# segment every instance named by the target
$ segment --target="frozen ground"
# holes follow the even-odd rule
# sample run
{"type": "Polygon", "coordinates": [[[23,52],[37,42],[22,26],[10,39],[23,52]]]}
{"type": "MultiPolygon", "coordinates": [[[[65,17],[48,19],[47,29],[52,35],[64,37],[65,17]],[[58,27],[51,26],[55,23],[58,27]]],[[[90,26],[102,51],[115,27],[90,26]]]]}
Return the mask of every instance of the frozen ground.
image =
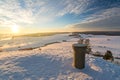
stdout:
{"type": "Polygon", "coordinates": [[[20,51],[10,51],[6,52],[6,51],[0,53],[0,80],[120,80],[120,66],[115,65],[100,58],[95,57],[90,55],[86,55],[86,64],[85,68],[81,70],[77,69],[72,66],[73,58],[72,44],[76,43],[77,39],[75,38],[71,38],[73,39],[67,38],[69,39],[68,42],[55,43],[55,44],[48,45],[44,47],[38,48],[32,50],[20,51]]]}

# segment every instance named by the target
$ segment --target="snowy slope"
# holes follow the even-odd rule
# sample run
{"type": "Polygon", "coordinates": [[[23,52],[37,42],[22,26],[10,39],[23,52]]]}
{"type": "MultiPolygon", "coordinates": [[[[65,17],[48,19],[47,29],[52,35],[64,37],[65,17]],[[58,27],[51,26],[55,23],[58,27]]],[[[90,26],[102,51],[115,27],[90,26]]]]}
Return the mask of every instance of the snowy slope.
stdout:
{"type": "Polygon", "coordinates": [[[62,42],[60,41],[72,38],[67,35],[69,34],[57,34],[55,35],[50,36],[38,37],[21,37],[13,39],[4,40],[0,40],[0,49],[2,49],[2,51],[13,51],[21,49],[30,48],[34,48],[44,46],[46,44],[54,42],[62,42]]]}
{"type": "Polygon", "coordinates": [[[52,44],[45,47],[42,47],[40,51],[39,48],[33,50],[25,51],[15,51],[5,52],[1,52],[0,57],[0,80],[119,80],[120,78],[120,66],[115,65],[111,63],[105,61],[100,58],[98,58],[88,55],[86,55],[86,65],[85,69],[80,70],[73,67],[72,65],[73,57],[73,53],[71,45],[73,44],[75,39],[71,39],[73,40],[70,42],[64,42],[52,44]]]}

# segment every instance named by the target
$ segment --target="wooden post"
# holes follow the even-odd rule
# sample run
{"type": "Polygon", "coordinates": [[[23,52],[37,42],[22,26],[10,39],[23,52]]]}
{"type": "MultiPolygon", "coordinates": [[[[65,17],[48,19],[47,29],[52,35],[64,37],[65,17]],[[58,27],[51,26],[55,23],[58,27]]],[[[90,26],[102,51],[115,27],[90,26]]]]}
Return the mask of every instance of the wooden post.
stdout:
{"type": "Polygon", "coordinates": [[[83,69],[85,66],[85,55],[87,47],[87,45],[85,44],[74,44],[72,45],[74,52],[73,66],[76,68],[81,69],[83,69]]]}

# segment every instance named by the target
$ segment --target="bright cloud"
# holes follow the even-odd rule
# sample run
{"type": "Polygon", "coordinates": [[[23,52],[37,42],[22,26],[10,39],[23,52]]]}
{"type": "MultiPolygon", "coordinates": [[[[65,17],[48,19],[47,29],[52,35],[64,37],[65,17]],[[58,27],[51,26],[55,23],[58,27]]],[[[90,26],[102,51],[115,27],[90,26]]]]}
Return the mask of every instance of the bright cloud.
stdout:
{"type": "Polygon", "coordinates": [[[8,20],[8,18],[11,23],[9,24],[14,23],[27,23],[31,24],[37,22],[47,22],[53,20],[57,17],[61,16],[65,16],[64,15],[69,13],[78,14],[82,13],[82,11],[87,7],[85,6],[89,4],[88,0],[75,0],[77,1],[71,0],[60,0],[62,1],[56,0],[51,0],[53,1],[45,0],[46,1],[40,0],[34,0],[36,1],[30,0],[1,0],[0,3],[0,17],[4,23],[9,23],[5,20],[8,20]]]}

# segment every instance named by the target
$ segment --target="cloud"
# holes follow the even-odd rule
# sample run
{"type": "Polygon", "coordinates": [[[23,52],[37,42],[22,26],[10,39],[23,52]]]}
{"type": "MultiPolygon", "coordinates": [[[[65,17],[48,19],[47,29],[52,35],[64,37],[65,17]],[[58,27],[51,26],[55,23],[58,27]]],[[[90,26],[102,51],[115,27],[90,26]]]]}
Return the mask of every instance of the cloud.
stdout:
{"type": "Polygon", "coordinates": [[[105,9],[101,10],[93,14],[88,16],[85,20],[80,23],[84,23],[93,22],[95,21],[104,20],[104,19],[116,16],[120,16],[119,12],[120,10],[120,8],[114,7],[115,8],[105,9]]]}
{"type": "MultiPolygon", "coordinates": [[[[63,17],[68,14],[74,14],[75,19],[76,23],[70,25],[70,23],[68,23],[67,27],[77,28],[81,29],[86,28],[103,28],[101,27],[108,28],[113,28],[113,26],[118,29],[119,25],[120,25],[118,21],[120,21],[120,16],[119,11],[120,13],[120,7],[118,7],[118,4],[120,3],[114,3],[114,1],[110,0],[103,1],[99,2],[99,0],[62,0],[0,0],[0,27],[3,26],[7,26],[16,24],[20,25],[29,26],[44,26],[45,24],[49,24],[50,22],[54,23],[54,21],[61,17],[63,17]],[[76,21],[81,20],[78,22],[76,21]],[[78,17],[81,16],[83,17],[78,17]]],[[[72,19],[71,22],[72,24],[72,19]]],[[[69,20],[68,22],[70,22],[69,20]]]]}
{"type": "Polygon", "coordinates": [[[68,13],[70,14],[74,13],[72,14],[79,14],[83,13],[83,12],[87,7],[87,6],[91,4],[90,1],[91,0],[65,0],[67,1],[64,0],[64,2],[62,2],[62,6],[63,4],[64,8],[58,12],[59,13],[57,14],[62,16],[68,13]]]}
{"type": "Polygon", "coordinates": [[[49,0],[0,0],[0,23],[1,25],[8,24],[15,24],[13,23],[20,24],[34,24],[38,23],[43,24],[54,20],[58,17],[65,16],[63,15],[70,14],[81,14],[82,12],[90,2],[87,2],[90,0],[51,0],[53,1],[49,0]]]}
{"type": "Polygon", "coordinates": [[[120,19],[120,16],[119,11],[120,13],[120,8],[114,7],[115,8],[106,9],[99,11],[91,15],[88,16],[90,17],[88,17],[84,20],[78,23],[69,25],[66,27],[80,29],[84,29],[89,30],[87,29],[96,30],[102,30],[100,29],[104,30],[105,29],[106,30],[108,29],[111,30],[109,29],[114,30],[120,30],[120,21],[119,23],[120,19]]]}
{"type": "Polygon", "coordinates": [[[30,10],[22,9],[21,8],[18,2],[16,1],[18,0],[10,0],[12,1],[8,0],[2,0],[4,1],[0,1],[0,18],[3,22],[3,26],[5,24],[11,25],[17,23],[32,23],[33,17],[32,16],[32,12],[30,10]]]}

